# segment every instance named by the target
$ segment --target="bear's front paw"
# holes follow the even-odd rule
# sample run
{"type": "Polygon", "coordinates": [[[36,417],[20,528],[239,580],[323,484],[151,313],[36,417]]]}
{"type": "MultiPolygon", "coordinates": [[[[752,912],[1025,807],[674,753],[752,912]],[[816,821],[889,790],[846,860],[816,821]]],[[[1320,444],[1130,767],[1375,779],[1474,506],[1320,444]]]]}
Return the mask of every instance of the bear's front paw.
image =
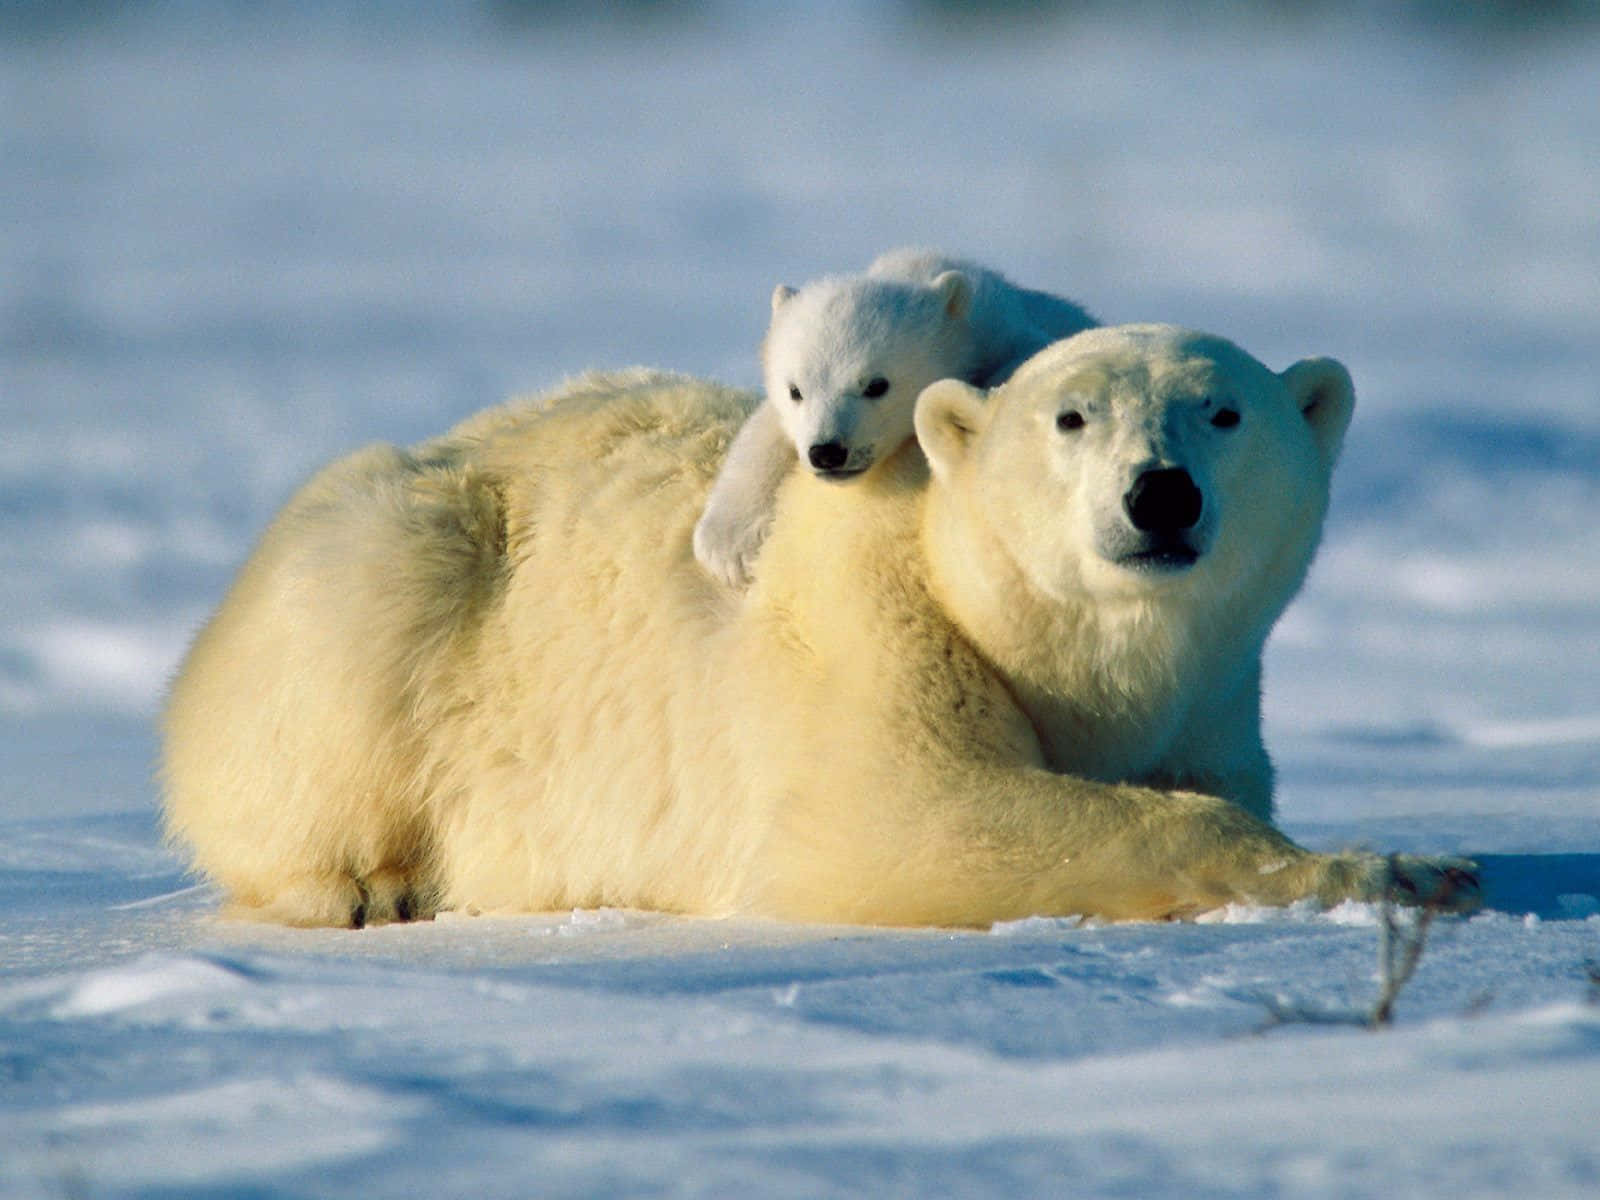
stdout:
{"type": "Polygon", "coordinates": [[[747,523],[726,519],[709,510],[694,527],[693,547],[696,558],[707,572],[730,587],[742,589],[748,586],[753,577],[754,564],[767,535],[766,522],[747,523]]]}
{"type": "Polygon", "coordinates": [[[1472,912],[1483,906],[1483,894],[1477,864],[1469,860],[1453,857],[1426,857],[1395,854],[1385,859],[1384,894],[1396,903],[1455,913],[1472,912]]]}
{"type": "Polygon", "coordinates": [[[1331,858],[1320,897],[1326,904],[1345,899],[1378,900],[1450,913],[1468,913],[1482,907],[1483,899],[1477,865],[1469,860],[1450,856],[1432,857],[1401,854],[1382,856],[1371,854],[1343,854],[1331,858]]]}

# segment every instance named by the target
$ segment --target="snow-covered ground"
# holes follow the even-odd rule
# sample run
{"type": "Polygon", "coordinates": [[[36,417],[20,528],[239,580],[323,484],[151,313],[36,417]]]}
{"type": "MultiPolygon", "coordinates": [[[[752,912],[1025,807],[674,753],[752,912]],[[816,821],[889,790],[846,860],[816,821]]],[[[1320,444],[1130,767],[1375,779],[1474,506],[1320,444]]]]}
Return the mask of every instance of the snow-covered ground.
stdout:
{"type": "Polygon", "coordinates": [[[1449,6],[1241,6],[1218,27],[1154,4],[1073,6],[971,22],[947,4],[639,5],[591,19],[579,5],[209,5],[168,0],[128,17],[99,4],[0,6],[0,1170],[4,1197],[550,1195],[1590,1196],[1600,1186],[1600,834],[1600,336],[1600,27],[1576,21],[1536,30],[1489,18],[1428,26],[1401,15],[1449,6]],[[1303,841],[1481,855],[1492,909],[1437,928],[1391,1030],[1268,1022],[1273,1006],[1350,1011],[1372,1000],[1375,913],[1233,912],[1215,924],[1091,928],[1049,919],[966,933],[792,927],[601,912],[310,933],[225,924],[158,841],[151,723],[166,675],[271,513],[314,466],[366,440],[416,440],[489,403],[589,366],[647,362],[752,384],[768,292],[909,241],[945,245],[1082,300],[1108,320],[1173,319],[1230,335],[1273,365],[1324,352],[1350,365],[1361,395],[1323,556],[1270,648],[1267,707],[1284,826],[1303,841]]]}

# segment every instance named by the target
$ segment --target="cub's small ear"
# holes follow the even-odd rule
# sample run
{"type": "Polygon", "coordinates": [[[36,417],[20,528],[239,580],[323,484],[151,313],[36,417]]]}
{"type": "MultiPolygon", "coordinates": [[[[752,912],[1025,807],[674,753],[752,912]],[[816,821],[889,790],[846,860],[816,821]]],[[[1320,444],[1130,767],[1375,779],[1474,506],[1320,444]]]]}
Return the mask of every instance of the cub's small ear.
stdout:
{"type": "Polygon", "coordinates": [[[771,295],[771,310],[774,315],[790,300],[797,294],[797,289],[788,285],[778,284],[771,295]]]}
{"type": "Polygon", "coordinates": [[[973,286],[967,275],[958,270],[948,270],[935,277],[931,285],[940,298],[946,315],[952,319],[963,319],[971,308],[973,286]]]}
{"type": "Polygon", "coordinates": [[[917,438],[935,476],[942,481],[948,480],[964,459],[972,441],[985,425],[988,414],[985,392],[957,379],[943,379],[930,384],[919,394],[914,413],[914,424],[917,438]]]}
{"type": "Polygon", "coordinates": [[[1353,413],[1355,402],[1353,382],[1348,371],[1341,363],[1329,358],[1311,358],[1297,362],[1280,375],[1301,413],[1311,427],[1326,465],[1331,466],[1337,457],[1353,413]]]}

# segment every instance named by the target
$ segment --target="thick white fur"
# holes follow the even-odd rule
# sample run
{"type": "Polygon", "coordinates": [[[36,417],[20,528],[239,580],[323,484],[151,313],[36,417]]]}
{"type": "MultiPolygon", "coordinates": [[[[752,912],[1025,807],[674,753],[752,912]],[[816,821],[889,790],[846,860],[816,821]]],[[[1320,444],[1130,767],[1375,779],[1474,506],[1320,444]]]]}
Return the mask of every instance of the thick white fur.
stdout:
{"type": "MultiPolygon", "coordinates": [[[[1269,627],[1300,582],[1319,536],[1332,467],[1354,399],[1339,365],[1312,359],[1278,376],[1226,342],[1161,326],[1091,331],[1040,353],[988,399],[956,381],[928,388],[915,413],[927,458],[910,446],[850,490],[795,472],[784,484],[762,571],[748,593],[730,593],[696,567],[689,536],[723,452],[755,398],[682,377],[642,372],[589,376],[543,400],[497,408],[418,448],[370,447],[325,469],[279,515],[183,665],[164,716],[167,827],[241,913],[290,923],[346,925],[430,914],[437,906],[515,911],[608,905],[830,921],[975,925],[1037,913],[1136,918],[1178,916],[1231,901],[1339,900],[1377,887],[1381,859],[1307,853],[1268,825],[1270,772],[1258,731],[1259,650],[1269,627]],[[1134,572],[1096,556],[1094,515],[1137,463],[1181,456],[1217,510],[1207,552],[1187,571],[1134,572]],[[1224,402],[1243,413],[1238,429],[1216,431],[1205,414],[1224,402]],[[1055,420],[1066,405],[1088,414],[1084,429],[1063,435],[1055,420]]],[[[1439,872],[1416,860],[1405,869],[1419,890],[1439,872]]]]}
{"type": "Polygon", "coordinates": [[[1047,344],[1095,325],[1094,319],[1074,302],[1014,285],[997,272],[935,251],[907,248],[882,254],[863,275],[826,277],[797,290],[779,285],[772,297],[772,320],[761,350],[767,403],[753,414],[733,444],[693,535],[696,557],[709,572],[733,586],[746,586],[772,519],[778,485],[797,460],[810,470],[810,447],[831,443],[847,456],[829,479],[851,479],[888,457],[913,435],[913,408],[923,387],[950,376],[990,386],[1003,380],[1020,363],[1047,344]],[[889,385],[880,397],[863,394],[875,378],[889,385]]]}

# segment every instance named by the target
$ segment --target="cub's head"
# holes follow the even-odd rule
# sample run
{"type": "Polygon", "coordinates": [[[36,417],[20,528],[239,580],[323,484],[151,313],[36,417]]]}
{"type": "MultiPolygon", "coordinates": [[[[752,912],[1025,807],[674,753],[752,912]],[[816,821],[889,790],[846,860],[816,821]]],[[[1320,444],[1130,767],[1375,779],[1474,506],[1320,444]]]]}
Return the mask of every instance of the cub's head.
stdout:
{"type": "Polygon", "coordinates": [[[766,392],[803,464],[824,479],[851,479],[887,457],[913,435],[913,410],[920,391],[934,380],[967,372],[972,340],[967,319],[973,286],[964,274],[949,270],[927,285],[862,277],[821,279],[799,290],[780,285],[772,296],[772,318],[762,352],[766,392]]]}
{"type": "Polygon", "coordinates": [[[998,546],[1036,590],[1062,604],[1191,596],[1207,606],[1243,607],[1269,622],[1298,588],[1320,536],[1334,463],[1355,404],[1351,379],[1340,363],[1308,358],[1279,375],[1225,339],[1169,326],[1145,325],[1093,329],[1042,350],[990,394],[949,379],[928,387],[919,398],[914,422],[938,489],[946,489],[958,502],[944,507],[998,546]]]}

